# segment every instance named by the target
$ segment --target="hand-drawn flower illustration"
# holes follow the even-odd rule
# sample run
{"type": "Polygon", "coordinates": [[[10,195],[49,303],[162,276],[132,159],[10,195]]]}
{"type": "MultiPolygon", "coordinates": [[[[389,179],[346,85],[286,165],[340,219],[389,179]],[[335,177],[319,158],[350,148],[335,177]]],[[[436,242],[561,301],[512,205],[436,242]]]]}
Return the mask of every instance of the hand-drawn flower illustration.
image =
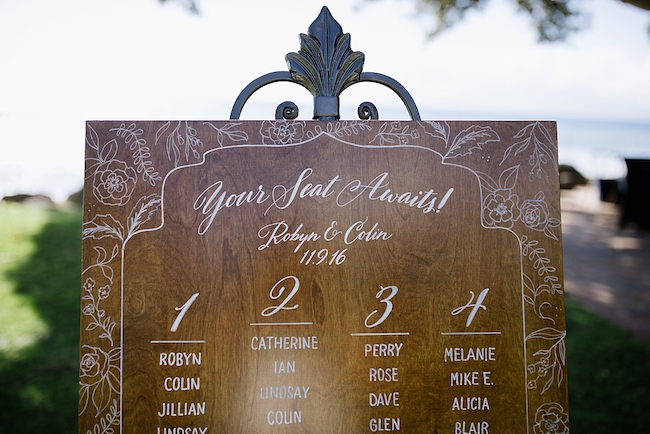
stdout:
{"type": "Polygon", "coordinates": [[[510,228],[519,217],[518,196],[512,193],[507,189],[499,189],[492,193],[488,194],[484,200],[483,217],[485,224],[489,226],[496,226],[510,228]]]}
{"type": "Polygon", "coordinates": [[[107,298],[110,294],[111,288],[109,285],[106,285],[98,289],[98,300],[103,300],[107,298]]]}
{"type": "Polygon", "coordinates": [[[130,198],[137,181],[137,175],[134,169],[128,166],[125,162],[117,160],[111,160],[99,166],[95,173],[93,181],[93,194],[100,202],[106,205],[119,206],[126,204],[130,198]]]}
{"type": "Polygon", "coordinates": [[[538,231],[543,232],[551,238],[557,240],[557,237],[552,229],[560,225],[560,220],[555,218],[550,217],[550,214],[548,206],[545,201],[543,192],[539,192],[533,200],[525,200],[520,208],[521,212],[521,221],[529,228],[538,231]]]}
{"type": "Polygon", "coordinates": [[[540,357],[537,362],[531,363],[527,366],[527,370],[531,374],[528,378],[537,373],[536,377],[528,381],[528,389],[537,389],[538,385],[542,383],[542,378],[548,377],[542,388],[541,394],[543,394],[555,383],[559,388],[564,378],[564,368],[566,365],[566,345],[565,341],[566,335],[565,331],[547,327],[536,331],[527,336],[526,341],[533,339],[540,339],[554,342],[552,346],[548,349],[540,349],[533,354],[533,358],[540,357]]]}
{"type": "Polygon", "coordinates": [[[82,296],[82,300],[87,301],[82,310],[83,315],[90,317],[90,321],[85,328],[85,331],[91,331],[97,329],[101,330],[100,339],[108,339],[111,345],[113,345],[112,333],[116,325],[116,321],[112,321],[110,316],[106,317],[106,311],[100,308],[100,302],[108,298],[111,291],[110,285],[106,285],[99,288],[95,297],[94,290],[95,282],[89,277],[84,285],[87,294],[82,296]],[[92,281],[92,285],[88,284],[92,281]]]}
{"type": "Polygon", "coordinates": [[[84,306],[83,311],[82,309],[83,314],[90,316],[94,314],[95,312],[95,307],[91,304],[87,304],[89,305],[84,306]]]}
{"type": "Polygon", "coordinates": [[[114,394],[120,395],[120,371],[119,364],[121,353],[119,347],[106,352],[97,347],[93,347],[85,344],[82,349],[82,354],[80,364],[80,415],[86,410],[89,401],[91,401],[96,410],[96,415],[99,415],[110,403],[114,394]]]}
{"type": "Polygon", "coordinates": [[[512,193],[517,181],[519,166],[514,166],[502,172],[499,178],[498,182],[485,173],[477,172],[479,178],[482,191],[487,194],[483,200],[482,209],[483,224],[489,227],[513,228],[514,222],[518,220],[520,215],[519,204],[519,199],[517,195],[512,193]]]}
{"type": "Polygon", "coordinates": [[[83,285],[83,289],[87,292],[91,292],[95,285],[95,283],[94,279],[90,278],[87,278],[83,285]]]}
{"type": "Polygon", "coordinates": [[[547,403],[540,406],[536,412],[534,430],[534,434],[569,434],[568,417],[561,405],[556,403],[547,403]]]}
{"type": "Polygon", "coordinates": [[[420,133],[414,129],[410,129],[410,125],[402,125],[400,121],[395,121],[390,123],[390,129],[388,129],[389,123],[387,122],[381,126],[377,134],[369,143],[372,144],[377,144],[381,146],[388,145],[405,145],[411,143],[411,139],[417,139],[420,137],[420,133]]]}
{"type": "Polygon", "coordinates": [[[260,130],[263,144],[287,145],[301,141],[304,136],[305,122],[301,121],[293,121],[280,120],[276,121],[263,121],[260,130]]]}
{"type": "Polygon", "coordinates": [[[529,228],[540,231],[544,228],[548,220],[549,210],[548,212],[548,207],[545,202],[536,200],[527,200],[522,203],[521,210],[521,220],[529,228]]]}

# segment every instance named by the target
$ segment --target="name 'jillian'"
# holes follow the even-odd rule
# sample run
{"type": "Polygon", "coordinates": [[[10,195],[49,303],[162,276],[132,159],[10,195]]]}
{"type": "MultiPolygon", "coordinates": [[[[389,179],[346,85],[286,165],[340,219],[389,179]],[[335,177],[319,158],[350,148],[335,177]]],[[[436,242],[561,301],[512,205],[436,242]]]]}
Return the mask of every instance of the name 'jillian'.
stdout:
{"type": "MultiPolygon", "coordinates": [[[[223,181],[219,180],[206,188],[196,199],[193,205],[193,209],[206,216],[200,223],[198,229],[199,234],[203,235],[211,225],[218,212],[225,208],[240,207],[247,204],[269,204],[264,214],[268,213],[270,209],[275,208],[282,210],[287,208],[297,200],[312,198],[328,198],[336,193],[339,183],[345,182],[338,174],[324,183],[313,184],[306,181],[313,173],[313,168],[305,168],[293,185],[287,186],[279,184],[270,189],[260,184],[256,189],[234,192],[227,191],[223,181]]],[[[454,189],[449,188],[435,208],[439,193],[432,188],[415,191],[396,192],[388,188],[390,184],[388,172],[383,172],[367,183],[357,180],[349,182],[339,189],[335,199],[337,206],[342,207],[346,206],[363,196],[370,200],[401,204],[418,209],[426,214],[433,211],[439,212],[451,195],[454,189]]]]}

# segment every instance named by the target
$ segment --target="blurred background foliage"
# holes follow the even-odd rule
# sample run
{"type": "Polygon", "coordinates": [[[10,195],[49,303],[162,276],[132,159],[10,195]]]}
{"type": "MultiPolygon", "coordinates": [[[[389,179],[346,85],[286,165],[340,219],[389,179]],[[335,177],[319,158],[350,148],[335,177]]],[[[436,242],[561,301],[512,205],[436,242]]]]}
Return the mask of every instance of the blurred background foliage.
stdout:
{"type": "MultiPolygon", "coordinates": [[[[564,41],[571,33],[581,29],[588,25],[588,19],[581,10],[580,5],[581,0],[515,0],[520,10],[526,12],[537,30],[539,41],[545,42],[564,41]]],[[[489,0],[409,0],[416,4],[418,13],[435,17],[434,28],[430,31],[430,36],[436,35],[463,19],[468,10],[480,9],[489,0]]],[[[200,14],[199,0],[158,0],[162,3],[171,2],[181,3],[190,13],[200,14]]],[[[645,10],[650,10],[650,0],[619,0],[645,10]]],[[[380,0],[365,0],[371,2],[375,2],[380,0]]],[[[650,25],[648,31],[650,37],[650,25]]]]}

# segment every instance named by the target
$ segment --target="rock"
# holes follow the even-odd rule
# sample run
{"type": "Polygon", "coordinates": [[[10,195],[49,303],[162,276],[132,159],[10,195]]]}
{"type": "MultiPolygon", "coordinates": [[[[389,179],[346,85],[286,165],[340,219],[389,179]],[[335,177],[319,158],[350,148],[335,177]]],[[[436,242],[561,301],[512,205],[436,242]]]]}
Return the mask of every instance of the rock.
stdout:
{"type": "Polygon", "coordinates": [[[55,205],[51,198],[45,195],[39,194],[34,195],[26,194],[20,194],[16,195],[8,196],[3,197],[2,201],[13,203],[22,203],[28,205],[40,207],[45,208],[54,208],[55,205]]]}
{"type": "Polygon", "coordinates": [[[588,185],[589,181],[573,167],[569,165],[560,164],[558,168],[559,169],[560,189],[571,189],[578,185],[588,185]]]}
{"type": "Polygon", "coordinates": [[[83,204],[83,189],[80,190],[72,194],[67,198],[67,202],[77,205],[81,207],[83,204]]]}

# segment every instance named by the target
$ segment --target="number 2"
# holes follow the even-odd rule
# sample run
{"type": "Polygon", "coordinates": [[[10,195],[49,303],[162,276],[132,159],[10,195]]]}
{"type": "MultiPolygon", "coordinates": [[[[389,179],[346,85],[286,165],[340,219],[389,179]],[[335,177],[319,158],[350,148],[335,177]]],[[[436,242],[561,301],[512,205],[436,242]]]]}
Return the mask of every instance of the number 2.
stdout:
{"type": "Polygon", "coordinates": [[[380,298],[384,292],[386,290],[390,289],[391,291],[389,295],[385,298],[379,301],[386,304],[385,310],[382,316],[375,323],[371,324],[368,323],[370,319],[378,310],[372,311],[365,320],[365,324],[367,328],[371,328],[375,327],[385,321],[391,312],[393,307],[391,300],[396,294],[398,290],[397,286],[392,285],[385,287],[381,286],[381,290],[377,293],[376,298],[380,298]]]}
{"type": "Polygon", "coordinates": [[[281,310],[292,310],[298,308],[298,304],[290,307],[285,307],[289,301],[297,292],[299,288],[300,284],[298,278],[294,276],[287,276],[276,283],[271,290],[269,295],[271,299],[276,300],[280,298],[285,291],[285,287],[281,285],[283,281],[289,280],[293,280],[294,284],[293,288],[289,294],[279,305],[275,306],[270,306],[261,311],[261,315],[267,317],[275,314],[281,310]],[[275,292],[278,287],[277,294],[275,292]]]}

